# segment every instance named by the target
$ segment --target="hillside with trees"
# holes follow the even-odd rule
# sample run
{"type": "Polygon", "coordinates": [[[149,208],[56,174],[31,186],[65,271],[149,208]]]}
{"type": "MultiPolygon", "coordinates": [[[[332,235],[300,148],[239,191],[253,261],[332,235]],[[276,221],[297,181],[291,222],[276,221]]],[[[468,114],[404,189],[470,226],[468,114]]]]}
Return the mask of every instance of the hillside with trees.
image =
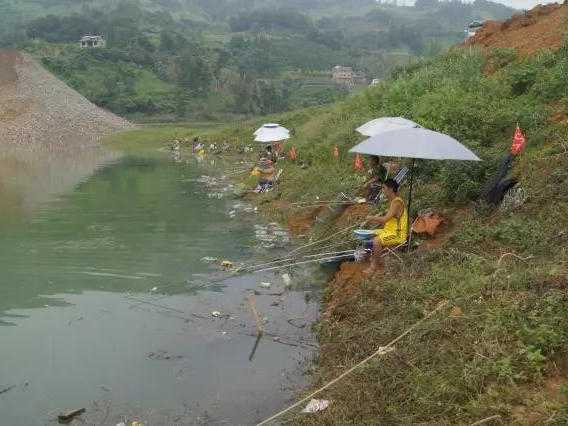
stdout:
{"type": "Polygon", "coordinates": [[[88,2],[75,2],[67,0],[0,0],[0,45],[24,48],[42,60],[46,67],[98,105],[134,118],[153,116],[163,119],[195,118],[214,119],[234,115],[266,114],[328,103],[346,97],[348,90],[333,83],[329,75],[334,65],[347,65],[371,79],[381,79],[394,68],[412,63],[418,58],[431,56],[451,45],[462,41],[464,25],[475,19],[502,19],[511,16],[513,9],[483,0],[467,3],[459,1],[418,0],[414,7],[400,7],[368,0],[351,0],[347,3],[336,0],[296,0],[287,2],[285,7],[273,0],[158,0],[99,0],[88,2]],[[79,49],[78,39],[84,34],[103,34],[108,41],[105,49],[79,49]]]}

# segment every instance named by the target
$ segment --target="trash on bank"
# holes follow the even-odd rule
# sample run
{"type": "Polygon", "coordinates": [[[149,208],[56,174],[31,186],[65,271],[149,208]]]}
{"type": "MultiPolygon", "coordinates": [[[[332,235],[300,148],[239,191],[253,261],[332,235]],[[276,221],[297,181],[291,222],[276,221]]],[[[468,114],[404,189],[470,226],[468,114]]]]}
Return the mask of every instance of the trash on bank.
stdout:
{"type": "Polygon", "coordinates": [[[86,408],[79,408],[81,409],[70,410],[62,414],[58,415],[58,419],[59,423],[63,423],[64,424],[69,423],[76,417],[86,412],[86,408]]]}
{"type": "Polygon", "coordinates": [[[319,399],[312,399],[304,409],[301,413],[314,413],[325,410],[330,405],[331,401],[327,400],[319,399]]]}
{"type": "Polygon", "coordinates": [[[260,285],[260,287],[267,289],[271,288],[272,284],[268,282],[261,282],[260,285]]]}

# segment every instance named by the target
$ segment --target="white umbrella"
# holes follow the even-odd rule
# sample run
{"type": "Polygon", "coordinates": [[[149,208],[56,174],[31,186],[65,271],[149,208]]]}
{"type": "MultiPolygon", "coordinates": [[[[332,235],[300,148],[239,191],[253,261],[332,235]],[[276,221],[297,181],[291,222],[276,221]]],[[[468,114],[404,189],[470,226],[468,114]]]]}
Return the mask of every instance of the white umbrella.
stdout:
{"type": "Polygon", "coordinates": [[[447,135],[423,128],[404,128],[397,130],[393,130],[381,133],[369,138],[352,148],[349,152],[379,156],[400,157],[418,159],[447,160],[481,161],[476,155],[456,140],[447,135]]]}
{"type": "Polygon", "coordinates": [[[452,137],[438,132],[422,128],[404,128],[397,130],[391,130],[373,136],[352,148],[349,152],[378,156],[413,158],[408,202],[409,220],[408,230],[410,234],[410,210],[412,199],[415,159],[475,161],[481,161],[476,155],[452,137]]]}
{"type": "Polygon", "coordinates": [[[289,139],[290,138],[290,134],[289,130],[283,127],[278,124],[270,123],[265,124],[254,132],[255,140],[256,142],[267,143],[277,142],[289,139]]]}
{"type": "Polygon", "coordinates": [[[414,122],[410,120],[400,117],[384,117],[376,119],[367,122],[355,130],[365,136],[369,136],[371,137],[388,131],[401,129],[408,128],[420,128],[421,126],[414,122]]]}

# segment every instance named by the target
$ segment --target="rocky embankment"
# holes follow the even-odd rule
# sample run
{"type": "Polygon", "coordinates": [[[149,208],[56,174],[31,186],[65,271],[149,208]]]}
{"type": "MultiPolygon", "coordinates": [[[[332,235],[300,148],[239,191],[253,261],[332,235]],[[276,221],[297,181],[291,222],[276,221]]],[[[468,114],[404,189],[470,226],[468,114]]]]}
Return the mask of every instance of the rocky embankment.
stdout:
{"type": "Polygon", "coordinates": [[[96,106],[50,73],[28,55],[12,50],[0,50],[0,124],[0,144],[8,144],[29,147],[45,146],[54,147],[72,147],[92,145],[106,135],[133,127],[131,123],[107,111],[96,106]]]}

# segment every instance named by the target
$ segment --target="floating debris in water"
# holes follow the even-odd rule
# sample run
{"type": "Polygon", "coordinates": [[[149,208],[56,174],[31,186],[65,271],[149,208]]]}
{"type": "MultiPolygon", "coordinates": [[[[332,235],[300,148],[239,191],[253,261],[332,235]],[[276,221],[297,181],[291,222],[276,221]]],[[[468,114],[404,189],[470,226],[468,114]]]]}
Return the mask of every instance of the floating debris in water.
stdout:
{"type": "Polygon", "coordinates": [[[221,312],[217,311],[212,311],[211,313],[211,317],[212,316],[216,318],[218,318],[222,316],[221,312]]]}
{"type": "Polygon", "coordinates": [[[212,192],[214,193],[209,193],[207,194],[208,198],[213,199],[222,199],[224,195],[223,193],[217,192],[212,192]]]}
{"type": "Polygon", "coordinates": [[[247,213],[255,213],[259,210],[256,209],[252,206],[248,204],[244,203],[236,203],[231,206],[231,207],[227,214],[230,218],[235,218],[238,214],[247,213]]]}
{"type": "Polygon", "coordinates": [[[225,260],[221,262],[221,266],[226,269],[230,269],[231,268],[234,266],[233,262],[226,260],[225,260]]]}
{"type": "Polygon", "coordinates": [[[287,288],[291,286],[291,278],[289,274],[287,273],[286,273],[282,275],[282,279],[284,283],[287,288]]]}
{"type": "Polygon", "coordinates": [[[218,262],[218,258],[213,257],[209,257],[208,256],[201,258],[201,261],[205,263],[209,263],[209,264],[218,262]]]}
{"type": "Polygon", "coordinates": [[[259,242],[261,247],[266,249],[279,247],[278,248],[284,247],[290,243],[290,237],[287,231],[275,223],[272,223],[267,225],[255,225],[255,239],[259,242]]]}

